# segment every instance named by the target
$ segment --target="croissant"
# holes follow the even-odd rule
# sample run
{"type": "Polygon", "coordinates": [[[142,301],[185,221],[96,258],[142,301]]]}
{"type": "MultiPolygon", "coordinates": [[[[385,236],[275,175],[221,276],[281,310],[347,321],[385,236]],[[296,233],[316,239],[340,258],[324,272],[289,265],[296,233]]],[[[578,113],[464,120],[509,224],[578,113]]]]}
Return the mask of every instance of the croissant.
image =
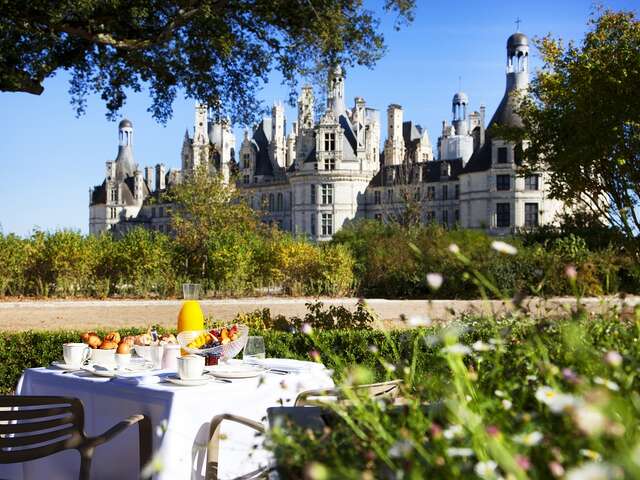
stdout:
{"type": "Polygon", "coordinates": [[[111,341],[117,343],[119,343],[121,340],[120,334],[117,332],[110,332],[109,334],[105,336],[105,341],[111,341]]]}
{"type": "Polygon", "coordinates": [[[129,354],[131,349],[131,346],[127,343],[126,339],[122,341],[118,345],[117,349],[117,353],[120,354],[129,354]]]}
{"type": "Polygon", "coordinates": [[[134,347],[133,346],[135,342],[135,337],[133,336],[126,336],[121,340],[120,344],[125,343],[130,347],[134,347]]]}
{"type": "Polygon", "coordinates": [[[102,341],[98,335],[94,332],[85,332],[81,337],[83,342],[87,344],[90,347],[94,349],[99,347],[101,345],[102,341]]]}
{"type": "Polygon", "coordinates": [[[116,342],[108,340],[105,339],[102,343],[99,348],[104,350],[108,350],[117,349],[118,345],[116,342]]]}

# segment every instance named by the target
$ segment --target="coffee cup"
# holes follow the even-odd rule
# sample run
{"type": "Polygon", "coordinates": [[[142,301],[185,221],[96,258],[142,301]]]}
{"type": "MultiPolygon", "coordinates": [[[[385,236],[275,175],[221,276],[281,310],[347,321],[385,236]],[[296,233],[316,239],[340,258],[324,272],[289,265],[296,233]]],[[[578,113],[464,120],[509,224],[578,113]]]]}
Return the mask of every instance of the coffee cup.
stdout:
{"type": "Polygon", "coordinates": [[[91,349],[91,361],[92,363],[104,366],[115,366],[116,362],[115,356],[117,351],[114,349],[91,349]]]}
{"type": "Polygon", "coordinates": [[[122,369],[128,366],[129,366],[131,359],[131,353],[123,354],[116,353],[115,356],[115,362],[119,369],[122,369]]]}
{"type": "Polygon", "coordinates": [[[198,379],[203,375],[205,363],[204,357],[197,355],[185,355],[187,356],[178,357],[177,360],[178,369],[177,367],[178,376],[183,380],[198,379]]]}
{"type": "Polygon", "coordinates": [[[86,344],[82,343],[65,343],[63,346],[63,356],[65,364],[76,367],[79,367],[86,362],[90,355],[90,348],[86,344]]]}

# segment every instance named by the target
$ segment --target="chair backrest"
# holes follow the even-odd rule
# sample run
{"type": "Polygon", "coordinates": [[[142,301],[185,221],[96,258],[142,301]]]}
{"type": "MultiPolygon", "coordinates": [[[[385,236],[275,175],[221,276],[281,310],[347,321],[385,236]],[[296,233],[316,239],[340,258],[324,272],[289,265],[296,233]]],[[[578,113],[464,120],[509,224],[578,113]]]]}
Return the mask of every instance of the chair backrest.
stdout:
{"type": "MultiPolygon", "coordinates": [[[[364,392],[371,398],[382,398],[395,399],[399,392],[399,387],[403,380],[392,380],[392,381],[370,384],[366,384],[349,387],[349,391],[364,392]]],[[[320,389],[316,390],[310,390],[301,392],[297,397],[293,406],[315,405],[325,402],[330,398],[340,401],[345,401],[344,390],[336,389],[320,389]]]]}
{"type": "Polygon", "coordinates": [[[53,454],[63,450],[76,448],[83,443],[85,438],[84,429],[84,410],[80,400],[73,398],[49,396],[0,396],[0,463],[15,463],[33,460],[53,454]]]}

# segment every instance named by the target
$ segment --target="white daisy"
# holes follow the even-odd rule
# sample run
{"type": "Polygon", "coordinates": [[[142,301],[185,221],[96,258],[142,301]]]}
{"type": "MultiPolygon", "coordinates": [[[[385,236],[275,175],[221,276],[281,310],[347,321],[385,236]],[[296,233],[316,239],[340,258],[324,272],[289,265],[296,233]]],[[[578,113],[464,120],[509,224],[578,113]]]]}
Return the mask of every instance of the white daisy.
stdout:
{"type": "Polygon", "coordinates": [[[517,254],[517,248],[505,242],[501,241],[493,241],[491,244],[491,248],[492,248],[498,252],[510,255],[514,255],[517,254]]]}

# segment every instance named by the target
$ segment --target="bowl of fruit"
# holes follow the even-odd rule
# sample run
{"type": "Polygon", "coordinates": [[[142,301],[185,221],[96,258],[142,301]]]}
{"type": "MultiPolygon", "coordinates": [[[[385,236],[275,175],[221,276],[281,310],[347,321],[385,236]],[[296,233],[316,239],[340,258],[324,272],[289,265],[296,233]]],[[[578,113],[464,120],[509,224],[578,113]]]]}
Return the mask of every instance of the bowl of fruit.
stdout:
{"type": "Polygon", "coordinates": [[[189,353],[206,356],[213,356],[224,359],[231,359],[240,353],[247,343],[248,338],[249,328],[245,325],[233,324],[235,325],[207,330],[183,331],[178,334],[177,339],[182,349],[189,353]]]}

